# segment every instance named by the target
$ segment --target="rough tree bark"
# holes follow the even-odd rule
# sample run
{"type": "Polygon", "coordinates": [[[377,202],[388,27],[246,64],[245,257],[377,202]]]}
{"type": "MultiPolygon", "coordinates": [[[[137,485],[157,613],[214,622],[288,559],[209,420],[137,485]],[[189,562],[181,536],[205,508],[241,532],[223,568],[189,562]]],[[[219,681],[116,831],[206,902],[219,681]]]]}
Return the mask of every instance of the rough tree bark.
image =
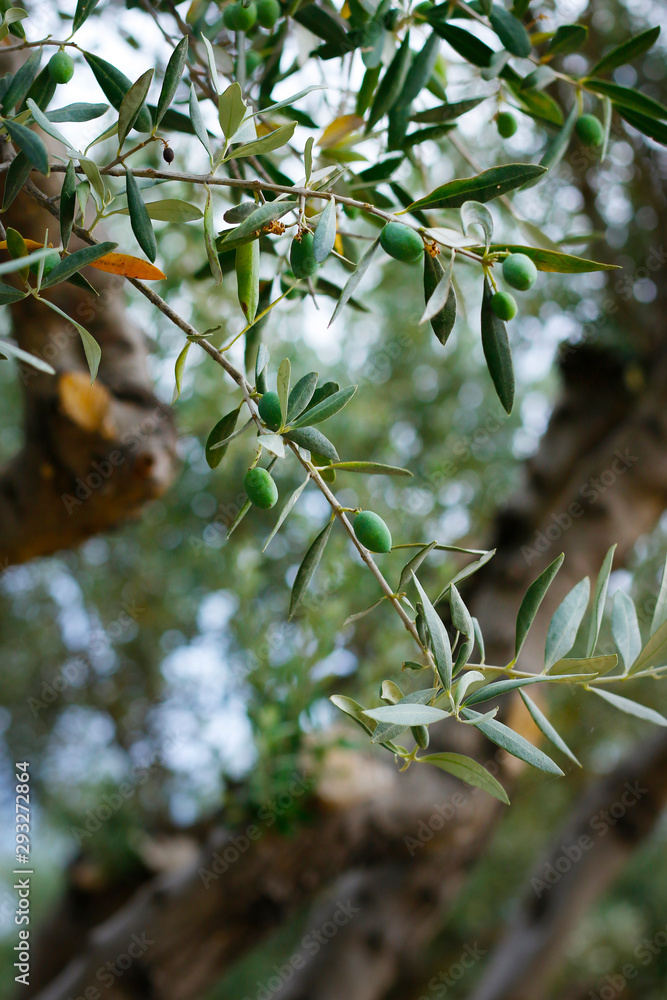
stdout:
{"type": "MultiPolygon", "coordinates": [[[[137,514],[147,501],[162,494],[172,482],[176,470],[175,429],[169,410],[154,395],[146,364],[147,348],[143,333],[129,320],[123,305],[123,279],[97,271],[87,275],[99,294],[95,296],[67,283],[45,294],[86,327],[102,347],[102,359],[97,380],[92,385],[78,334],[73,325],[30,297],[11,307],[12,331],[20,347],[48,361],[57,371],[56,377],[20,365],[24,405],[24,445],[15,457],[0,471],[0,567],[75,546],[137,514]]],[[[18,229],[24,237],[42,242],[47,229],[57,245],[57,222],[23,192],[4,216],[5,225],[18,229]]],[[[11,155],[3,140],[4,154],[11,155]]]]}

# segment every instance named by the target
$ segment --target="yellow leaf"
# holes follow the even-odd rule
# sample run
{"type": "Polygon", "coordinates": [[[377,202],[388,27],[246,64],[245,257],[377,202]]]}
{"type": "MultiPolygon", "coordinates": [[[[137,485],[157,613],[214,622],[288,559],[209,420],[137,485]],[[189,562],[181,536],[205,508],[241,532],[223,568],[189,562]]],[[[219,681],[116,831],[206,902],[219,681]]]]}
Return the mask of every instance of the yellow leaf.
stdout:
{"type": "MultiPolygon", "coordinates": [[[[44,244],[33,240],[25,238],[24,242],[28,250],[34,250],[42,248],[44,244]]],[[[7,249],[7,240],[2,240],[4,241],[0,241],[0,249],[7,249]]],[[[50,243],[49,246],[53,246],[50,243]]]]}
{"type": "Polygon", "coordinates": [[[345,0],[344,6],[341,11],[341,16],[346,19],[350,18],[351,11],[350,10],[349,3],[345,0]]]}
{"type": "Polygon", "coordinates": [[[349,134],[359,129],[363,124],[363,118],[357,115],[349,114],[334,119],[325,129],[317,144],[322,148],[328,148],[336,145],[349,134]]]}
{"type": "Polygon", "coordinates": [[[118,274],[126,277],[147,280],[161,280],[166,279],[166,275],[152,264],[140,258],[120,253],[109,253],[98,259],[88,266],[107,272],[118,274]]]}

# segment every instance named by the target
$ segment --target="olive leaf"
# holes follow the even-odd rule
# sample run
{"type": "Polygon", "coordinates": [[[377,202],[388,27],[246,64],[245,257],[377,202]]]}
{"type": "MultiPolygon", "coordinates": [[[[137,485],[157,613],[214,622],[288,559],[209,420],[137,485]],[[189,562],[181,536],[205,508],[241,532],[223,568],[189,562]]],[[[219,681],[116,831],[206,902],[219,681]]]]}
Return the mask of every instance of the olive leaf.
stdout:
{"type": "Polygon", "coordinates": [[[379,236],[370,246],[361,258],[355,270],[346,283],[341,293],[331,318],[328,325],[330,327],[352,296],[356,290],[367,270],[379,246],[379,236]]]}
{"type": "Polygon", "coordinates": [[[96,7],[99,0],[78,0],[77,6],[75,12],[72,25],[72,33],[76,32],[90,15],[96,7]]]}
{"type": "Polygon", "coordinates": [[[476,201],[467,201],[461,207],[460,212],[464,235],[468,236],[470,225],[477,225],[482,229],[485,239],[485,246],[487,249],[493,236],[494,226],[494,219],[489,209],[484,205],[476,201]]]}
{"type": "Polygon", "coordinates": [[[583,766],[541,710],[528,696],[523,690],[520,690],[521,697],[528,711],[536,725],[543,735],[575,763],[579,767],[583,766]]]}
{"type": "Polygon", "coordinates": [[[234,432],[240,411],[242,405],[240,405],[221,418],[212,429],[208,436],[205,447],[205,455],[207,463],[211,469],[217,468],[227,451],[228,444],[220,447],[216,447],[220,442],[224,442],[234,432]]]}
{"type": "Polygon", "coordinates": [[[520,652],[528,632],[547,591],[564,560],[565,555],[561,554],[546,568],[530,586],[524,596],[517,616],[515,646],[515,661],[520,652]]]}
{"type": "Polygon", "coordinates": [[[291,391],[289,395],[286,419],[286,423],[290,424],[294,420],[304,411],[311,401],[316,389],[319,375],[317,372],[310,372],[299,379],[291,391]]]}
{"type": "Polygon", "coordinates": [[[457,753],[447,752],[420,756],[419,760],[423,763],[431,764],[453,775],[468,784],[487,792],[505,804],[509,804],[509,799],[502,785],[488,772],[484,766],[471,758],[457,753]]]}
{"type": "Polygon", "coordinates": [[[155,113],[154,129],[157,129],[172,102],[183,74],[187,59],[188,51],[188,36],[182,38],[175,48],[166,66],[162,86],[155,113]]]}
{"type": "Polygon", "coordinates": [[[108,241],[93,246],[85,247],[63,258],[46,277],[42,284],[43,288],[49,287],[67,279],[76,272],[116,249],[117,243],[108,241]]]}
{"type": "Polygon", "coordinates": [[[431,641],[431,646],[437,670],[446,691],[451,688],[452,676],[452,655],[450,641],[443,623],[413,571],[413,578],[422,602],[427,626],[431,641]]]}
{"type": "Polygon", "coordinates": [[[636,36],[612,49],[595,64],[591,71],[591,76],[597,77],[601,73],[608,72],[630,62],[650,49],[655,43],[660,33],[660,26],[645,30],[636,36]]]}
{"type": "Polygon", "coordinates": [[[16,122],[5,119],[1,123],[13,141],[22,151],[34,167],[45,175],[49,174],[48,152],[46,146],[35,132],[16,122]]]}
{"type": "Polygon", "coordinates": [[[129,132],[133,128],[144,105],[155,69],[151,68],[139,77],[136,82],[132,85],[124,97],[119,110],[118,127],[118,144],[120,150],[129,132]]]}
{"type": "Polygon", "coordinates": [[[586,651],[587,656],[592,656],[596,647],[602,620],[610,575],[616,546],[615,542],[607,551],[597,578],[596,583],[586,651]]]}
{"type": "Polygon", "coordinates": [[[292,422],[291,429],[310,426],[325,421],[345,407],[357,390],[357,386],[353,385],[332,394],[316,405],[307,409],[299,418],[292,422]]]}
{"type": "Polygon", "coordinates": [[[329,459],[333,462],[339,461],[339,455],[333,445],[317,428],[305,427],[298,429],[291,429],[283,435],[286,439],[291,441],[295,444],[313,453],[329,459]]]}
{"type": "Polygon", "coordinates": [[[95,380],[98,370],[101,357],[101,350],[95,338],[79,323],[67,314],[51,301],[47,299],[40,299],[44,304],[74,326],[81,338],[85,355],[89,368],[91,376],[91,384],[95,380]]]}
{"type": "Polygon", "coordinates": [[[489,280],[485,276],[481,315],[481,323],[482,345],[488,369],[501,404],[508,414],[512,412],[515,388],[515,380],[510,346],[505,322],[496,315],[491,305],[493,294],[489,280]]]}
{"type": "Polygon", "coordinates": [[[218,97],[218,117],[224,136],[228,141],[232,139],[242,122],[247,110],[247,105],[243,99],[241,87],[238,82],[234,82],[218,97]]]}
{"type": "Polygon", "coordinates": [[[452,331],[456,320],[457,304],[455,290],[451,279],[453,270],[454,252],[445,270],[438,257],[433,257],[428,253],[424,253],[424,291],[426,303],[424,312],[420,320],[420,325],[428,320],[438,340],[444,345],[452,331]]]}
{"type": "Polygon", "coordinates": [[[473,199],[479,202],[486,202],[521,186],[546,172],[546,168],[538,165],[518,163],[514,163],[490,168],[472,177],[453,180],[437,188],[427,196],[412,203],[407,207],[411,210],[421,208],[459,208],[467,201],[473,199]]]}
{"type": "Polygon", "coordinates": [[[290,621],[301,607],[309,586],[320,562],[330,534],[333,523],[333,518],[325,526],[315,539],[307,551],[296,575],[292,590],[288,615],[290,621]]]}
{"type": "Polygon", "coordinates": [[[150,261],[154,264],[157,254],[157,242],[151,221],[136,180],[131,170],[126,168],[126,191],[131,227],[139,245],[150,261]]]}
{"type": "Polygon", "coordinates": [[[589,578],[585,577],[567,594],[556,610],[551,620],[547,634],[545,648],[545,666],[547,670],[559,661],[572,649],[582,620],[588,604],[590,593],[590,583],[589,578]]]}
{"type": "Polygon", "coordinates": [[[609,691],[594,687],[589,687],[588,690],[594,691],[596,694],[624,713],[640,719],[663,727],[667,727],[667,718],[655,710],[627,698],[615,694],[609,691]]]}
{"type": "MultiPolygon", "coordinates": [[[[103,92],[113,107],[119,111],[125,96],[132,86],[131,81],[118,69],[110,63],[96,55],[83,50],[83,55],[103,92]]],[[[152,127],[151,115],[144,105],[139,112],[135,124],[138,131],[143,132],[150,132],[152,127]]],[[[40,103],[35,97],[36,103],[40,103]]]]}
{"type": "Polygon", "coordinates": [[[175,365],[175,386],[172,398],[172,405],[179,399],[181,392],[182,379],[187,358],[192,342],[188,340],[178,356],[175,365]]]}
{"type": "Polygon", "coordinates": [[[208,134],[199,105],[193,84],[191,86],[190,91],[189,106],[190,118],[196,136],[206,151],[212,164],[213,160],[213,156],[208,134]]]}
{"type": "Polygon", "coordinates": [[[291,373],[291,365],[289,359],[285,358],[281,362],[278,369],[277,378],[277,390],[279,398],[283,423],[285,423],[289,406],[289,400],[291,373]]]}
{"type": "Polygon", "coordinates": [[[615,592],[612,608],[612,635],[620,654],[627,673],[637,658],[642,648],[642,644],[636,609],[633,600],[624,592],[619,590],[615,592]]]}
{"type": "Polygon", "coordinates": [[[314,233],[313,246],[313,255],[318,263],[324,262],[334,248],[336,237],[336,212],[334,198],[328,200],[320,216],[314,233]]]}
{"type": "Polygon", "coordinates": [[[464,708],[461,713],[467,718],[485,735],[493,742],[513,755],[534,767],[551,774],[562,776],[564,772],[549,757],[507,726],[493,719],[485,720],[474,710],[464,708]]]}
{"type": "Polygon", "coordinates": [[[274,527],[270,533],[262,549],[262,553],[265,552],[268,546],[275,536],[291,511],[310,480],[310,475],[309,473],[303,483],[293,491],[283,508],[274,527]]]}
{"type": "Polygon", "coordinates": [[[204,213],[204,239],[210,270],[217,286],[222,285],[223,279],[223,275],[218,256],[214,227],[212,204],[210,187],[206,187],[207,195],[204,213]]]}

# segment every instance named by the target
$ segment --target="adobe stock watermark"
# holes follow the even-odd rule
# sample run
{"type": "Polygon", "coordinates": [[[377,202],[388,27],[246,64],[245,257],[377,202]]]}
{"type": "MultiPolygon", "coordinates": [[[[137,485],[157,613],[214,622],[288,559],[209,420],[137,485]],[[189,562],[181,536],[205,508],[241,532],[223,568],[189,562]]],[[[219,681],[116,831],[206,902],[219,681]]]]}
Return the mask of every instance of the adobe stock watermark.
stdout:
{"type": "Polygon", "coordinates": [[[555,860],[545,863],[541,877],[533,876],[530,881],[531,887],[539,899],[579,862],[595,846],[596,841],[604,837],[627,813],[649,791],[637,781],[633,784],[626,782],[623,791],[618,800],[609,807],[598,811],[589,821],[588,825],[591,833],[582,833],[573,844],[561,846],[561,852],[555,860]]]}
{"type": "MultiPolygon", "coordinates": [[[[44,681],[41,686],[39,697],[30,696],[26,701],[35,719],[48,705],[52,705],[69,686],[77,685],[84,680],[88,673],[89,663],[85,656],[80,655],[65,663],[58,674],[49,681],[44,681]]],[[[146,609],[137,605],[135,601],[124,601],[121,605],[121,611],[105,629],[93,633],[88,644],[88,653],[93,654],[105,652],[113,639],[119,639],[123,634],[139,617],[146,609]]]]}
{"type": "Polygon", "coordinates": [[[261,839],[264,833],[274,825],[280,816],[290,810],[296,800],[309,792],[315,786],[315,780],[295,773],[292,777],[287,789],[257,810],[257,822],[249,824],[240,833],[229,836],[224,846],[220,850],[213,853],[208,867],[198,867],[198,874],[204,887],[209,888],[212,882],[216,881],[228,871],[250,848],[253,843],[261,839]]]}
{"type": "Polygon", "coordinates": [[[582,484],[577,492],[581,500],[572,500],[564,511],[550,514],[550,523],[543,529],[536,529],[532,543],[521,547],[521,554],[528,566],[545,553],[571,527],[574,522],[585,514],[587,506],[592,506],[599,502],[614,485],[638,460],[638,456],[632,454],[628,447],[623,451],[617,450],[610,465],[597,476],[592,477],[582,484]]]}
{"type": "Polygon", "coordinates": [[[481,948],[475,940],[474,945],[466,944],[458,960],[450,965],[447,969],[439,972],[429,980],[428,985],[429,995],[422,995],[418,1000],[431,1000],[446,997],[451,988],[461,981],[469,970],[473,968],[487,953],[486,949],[481,948]]]}
{"type": "Polygon", "coordinates": [[[628,962],[616,973],[605,975],[605,982],[596,990],[590,990],[586,1000],[614,1000],[624,990],[625,986],[639,975],[639,966],[649,966],[657,956],[667,947],[667,926],[657,931],[651,940],[646,938],[634,948],[633,954],[639,964],[628,962]]]}
{"type": "Polygon", "coordinates": [[[168,753],[185,742],[183,738],[176,735],[168,735],[163,741],[160,749],[154,751],[144,763],[133,766],[128,774],[128,780],[119,784],[115,791],[103,793],[95,806],[86,810],[79,826],[75,825],[71,826],[70,833],[78,846],[95,835],[108,820],[124,806],[149,779],[152,773],[165,765],[168,753]]]}
{"type": "Polygon", "coordinates": [[[318,954],[321,949],[338,934],[339,930],[344,927],[360,912],[360,908],[353,905],[349,898],[346,902],[338,901],[330,918],[317,928],[312,928],[301,940],[299,949],[292,954],[287,962],[281,965],[275,964],[272,968],[273,974],[264,982],[257,980],[255,993],[246,996],[241,1000],[267,1000],[282,989],[294,977],[295,973],[305,967],[307,957],[311,958],[318,954]]]}

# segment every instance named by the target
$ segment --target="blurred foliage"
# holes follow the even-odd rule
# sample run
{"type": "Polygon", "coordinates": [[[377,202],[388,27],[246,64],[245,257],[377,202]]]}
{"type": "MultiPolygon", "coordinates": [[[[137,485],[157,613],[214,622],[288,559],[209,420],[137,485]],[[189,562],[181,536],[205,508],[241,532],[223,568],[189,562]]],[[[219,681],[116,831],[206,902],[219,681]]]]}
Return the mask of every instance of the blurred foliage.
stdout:
{"type": "MultiPolygon", "coordinates": [[[[335,689],[359,697],[366,695],[411,652],[384,605],[351,627],[340,628],[346,616],[378,599],[371,575],[361,572],[347,539],[334,531],[303,617],[286,624],[289,589],[304,549],[328,514],[318,493],[308,489],[264,557],[259,553],[276,515],[253,510],[227,542],[220,517],[237,500],[250,449],[244,437],[232,443],[224,463],[213,472],[204,460],[204,442],[212,426],[237,400],[217,368],[192,348],[177,409],[183,467],[176,486],[132,525],[54,558],[7,570],[1,580],[3,807],[9,800],[12,762],[30,752],[37,798],[38,914],[58,892],[58,871],[78,850],[72,828],[85,829],[86,814],[130,776],[135,792],[82,845],[104,868],[138,865],[145,835],[190,826],[227,806],[231,820],[240,820],[277,797],[301,766],[301,754],[327,744],[334,713],[326,697],[335,689]]],[[[622,277],[543,275],[511,328],[519,391],[513,416],[505,417],[487,376],[476,327],[481,289],[464,265],[458,269],[460,321],[445,351],[418,319],[422,308],[420,269],[387,262],[367,276],[369,314],[350,312],[328,333],[329,308],[318,310],[310,300],[283,300],[263,331],[274,358],[289,356],[298,375],[312,368],[341,383],[360,382],[360,392],[336,421],[336,440],[347,442],[344,456],[407,465],[416,475],[411,481],[349,477],[338,499],[382,511],[396,542],[432,539],[483,545],[496,507],[518,485],[520,461],[533,450],[546,423],[557,380],[552,364],[558,342],[588,336],[619,351],[637,384],[650,340],[665,331],[639,319],[632,330],[604,308],[611,289],[632,301],[636,317],[651,309],[653,279],[665,281],[661,269],[645,277],[636,273],[662,244],[658,220],[664,209],[664,156],[619,131],[603,166],[592,165],[574,151],[546,186],[517,195],[516,208],[555,240],[603,228],[603,239],[564,248],[609,257],[625,266],[622,277]]],[[[472,938],[489,945],[511,911],[511,899],[585,782],[613,766],[645,732],[645,725],[614,713],[601,702],[559,689],[551,694],[555,723],[585,766],[560,782],[528,774],[446,927],[433,955],[433,967],[444,969],[472,938]]],[[[639,852],[604,899],[587,915],[570,946],[560,981],[597,989],[651,929],[664,926],[667,900],[663,829],[639,852]]],[[[168,281],[164,295],[182,308],[200,330],[224,324],[218,344],[241,328],[232,276],[217,290],[207,273],[202,242],[188,227],[157,223],[168,281]]],[[[654,22],[659,4],[576,4],[602,50],[654,22]]],[[[129,306],[151,339],[152,369],[160,395],[169,401],[181,335],[132,293],[129,306]]],[[[655,592],[667,545],[667,521],[638,543],[631,572],[617,572],[612,585],[628,587],[642,608],[655,592]]],[[[9,457],[19,444],[20,384],[8,365],[0,365],[0,458],[9,457]]],[[[626,987],[625,996],[653,1000],[665,994],[667,950],[626,987]]],[[[664,98],[665,46],[631,72],[664,98]]],[[[510,145],[517,158],[534,154],[542,139],[526,118],[510,145]]],[[[286,953],[299,931],[298,919],[260,957],[266,968],[286,953]]],[[[482,113],[460,132],[473,143],[493,125],[482,113]]],[[[442,553],[428,567],[433,581],[461,564],[442,553]]],[[[218,995],[254,982],[257,956],[218,995]]],[[[302,480],[290,465],[277,479],[283,497],[302,480]]],[[[382,561],[390,580],[397,579],[403,560],[395,553],[382,561]]],[[[515,226],[495,204],[496,224],[508,239],[515,226]]],[[[175,135],[176,166],[188,157],[189,140],[175,135]]],[[[299,801],[282,821],[285,828],[304,819],[299,801]]],[[[667,696],[658,684],[650,703],[665,712],[667,696]]],[[[469,169],[451,144],[446,155],[458,170],[469,169]]],[[[126,33],[137,36],[138,10],[126,33]]]]}

